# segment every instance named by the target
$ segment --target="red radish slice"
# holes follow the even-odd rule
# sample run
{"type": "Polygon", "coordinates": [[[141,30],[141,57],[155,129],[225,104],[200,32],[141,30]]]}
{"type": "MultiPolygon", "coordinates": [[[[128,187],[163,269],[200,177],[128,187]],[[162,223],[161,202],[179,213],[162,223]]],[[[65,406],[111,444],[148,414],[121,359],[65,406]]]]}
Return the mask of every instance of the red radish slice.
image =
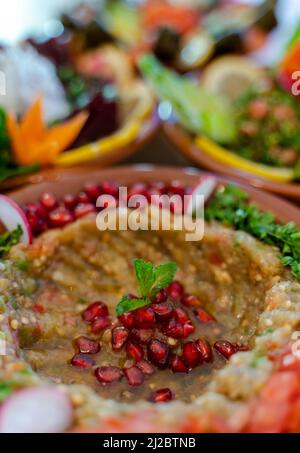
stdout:
{"type": "Polygon", "coordinates": [[[8,197],[4,195],[0,195],[0,221],[8,231],[13,231],[19,225],[21,226],[23,233],[21,237],[21,242],[27,244],[32,243],[32,232],[30,226],[24,213],[15,201],[8,197]]]}
{"type": "Polygon", "coordinates": [[[66,431],[72,425],[72,405],[67,395],[61,390],[53,386],[43,386],[24,389],[19,391],[7,398],[0,407],[0,433],[54,433],[66,431]]]}
{"type": "Polygon", "coordinates": [[[217,181],[215,177],[211,176],[205,176],[203,177],[202,177],[199,183],[194,189],[191,195],[192,195],[191,199],[189,201],[188,206],[187,204],[186,214],[192,216],[195,211],[197,210],[198,206],[199,200],[197,200],[197,196],[201,195],[204,196],[204,203],[207,202],[213,193],[217,185],[217,181]]]}

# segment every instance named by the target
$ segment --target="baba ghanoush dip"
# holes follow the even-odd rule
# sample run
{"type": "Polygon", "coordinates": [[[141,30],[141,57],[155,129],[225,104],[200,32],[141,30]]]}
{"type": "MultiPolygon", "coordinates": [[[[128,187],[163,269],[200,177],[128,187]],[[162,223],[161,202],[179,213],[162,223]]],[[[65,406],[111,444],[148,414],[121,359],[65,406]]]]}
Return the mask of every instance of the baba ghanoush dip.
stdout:
{"type": "Polygon", "coordinates": [[[94,212],[62,228],[50,230],[36,237],[31,245],[16,244],[1,262],[0,290],[1,294],[0,318],[1,338],[6,350],[0,357],[0,432],[282,432],[300,430],[300,363],[291,350],[291,339],[300,322],[300,286],[292,269],[283,263],[279,248],[265,243],[247,232],[210,219],[206,222],[204,239],[198,242],[186,242],[184,231],[98,231],[94,212]]]}

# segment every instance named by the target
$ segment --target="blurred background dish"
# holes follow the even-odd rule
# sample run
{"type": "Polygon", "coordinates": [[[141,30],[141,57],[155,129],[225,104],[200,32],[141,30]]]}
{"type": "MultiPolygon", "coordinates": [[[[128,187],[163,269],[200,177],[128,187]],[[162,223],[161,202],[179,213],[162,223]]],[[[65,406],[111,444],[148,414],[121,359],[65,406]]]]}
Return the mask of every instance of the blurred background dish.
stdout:
{"type": "MultiPolygon", "coordinates": [[[[197,163],[210,169],[245,178],[252,182],[258,180],[277,183],[265,186],[281,193],[281,185],[289,184],[289,188],[284,188],[282,193],[298,191],[296,184],[299,178],[300,158],[300,139],[299,128],[300,114],[299,93],[294,92],[300,73],[295,72],[297,68],[300,42],[298,25],[290,37],[283,55],[278,55],[278,62],[271,67],[264,68],[248,57],[239,55],[228,55],[217,58],[205,67],[201,75],[195,74],[191,77],[181,76],[163,65],[152,54],[144,55],[139,61],[139,67],[163,105],[169,105],[169,111],[165,118],[168,122],[179,124],[189,135],[190,141],[189,146],[186,139],[180,149],[197,163]],[[188,151],[192,146],[196,149],[188,151]]],[[[166,128],[168,137],[177,145],[183,143],[172,131],[172,125],[166,128]]]]}
{"type": "Polygon", "coordinates": [[[120,0],[105,1],[105,6],[102,14],[104,23],[109,31],[126,45],[135,58],[145,52],[152,51],[164,63],[172,66],[180,71],[186,71],[203,66],[208,60],[216,55],[235,51],[242,52],[251,52],[260,48],[264,45],[268,34],[277,24],[275,13],[276,0],[263,0],[258,2],[209,0],[189,1],[146,0],[137,2],[120,0]]]}
{"type": "MultiPolygon", "coordinates": [[[[128,119],[128,111],[132,112],[132,104],[137,104],[133,112],[145,112],[149,107],[149,91],[133,72],[132,56],[136,57],[141,52],[133,52],[130,45],[125,46],[126,51],[115,45],[115,34],[109,25],[107,8],[107,2],[93,1],[68,0],[63,3],[57,0],[43,2],[43,9],[37,0],[24,0],[21,4],[16,0],[11,0],[6,8],[6,15],[1,18],[0,41],[7,46],[30,39],[30,43],[38,52],[39,57],[46,55],[51,64],[55,61],[66,61],[66,54],[73,54],[80,54],[80,58],[76,58],[75,74],[67,68],[61,68],[59,82],[75,101],[79,92],[80,107],[85,97],[80,95],[83,86],[81,78],[77,77],[78,67],[83,73],[83,78],[94,79],[90,72],[96,71],[98,77],[103,70],[104,93],[110,98],[109,106],[117,103],[117,107],[128,119]],[[121,85],[124,102],[115,102],[116,89],[121,85]],[[124,89],[126,83],[132,76],[134,81],[131,85],[131,89],[124,89]],[[112,87],[110,81],[112,73],[111,66],[113,67],[116,80],[112,87]],[[101,42],[101,52],[96,49],[101,42]]],[[[97,165],[110,165],[123,159],[127,162],[146,162],[185,165],[190,161],[191,157],[178,152],[171,142],[166,142],[162,134],[156,134],[152,142],[147,146],[141,146],[141,138],[150,138],[157,129],[158,120],[152,110],[143,120],[139,120],[141,127],[135,125],[115,140],[104,141],[97,154],[97,146],[86,146],[73,162],[74,153],[69,154],[71,163],[63,152],[60,165],[88,165],[89,159],[97,155],[97,165]],[[132,139],[138,129],[140,133],[132,139]]],[[[294,26],[298,21],[300,13],[299,3],[294,0],[278,0],[276,8],[276,16],[280,24],[272,30],[274,20],[264,35],[263,44],[247,49],[248,55],[257,62],[272,65],[285,47],[294,26]]],[[[176,12],[176,8],[196,11],[201,13],[201,24],[207,16],[218,18],[211,21],[214,27],[226,25],[226,9],[234,8],[239,13],[251,10],[254,4],[261,11],[266,5],[270,8],[271,3],[257,0],[233,1],[173,1],[171,6],[165,2],[151,2],[159,11],[162,3],[166,4],[162,7],[176,12]],[[218,8],[222,8],[222,15],[216,13],[218,8]]],[[[118,12],[115,17],[120,18],[121,29],[130,30],[129,36],[134,37],[133,19],[142,9],[147,11],[147,2],[130,0],[122,3],[122,7],[115,1],[109,2],[109,9],[118,12]],[[130,12],[128,19],[124,15],[124,11],[130,12]],[[124,26],[132,20],[129,28],[124,26]]],[[[23,174],[12,179],[6,177],[11,169],[15,170],[4,151],[1,152],[2,180],[2,189],[15,185],[39,180],[48,169],[35,173],[23,174]]],[[[158,114],[159,118],[164,121],[170,117],[170,102],[159,103],[158,114]]],[[[226,73],[223,68],[214,79],[214,85],[223,86],[222,79],[226,73]]],[[[249,21],[244,31],[252,43],[257,42],[253,33],[248,34],[249,21]]],[[[64,97],[55,96],[61,101],[54,104],[56,109],[65,107],[64,97]]],[[[167,17],[162,14],[162,21],[154,13],[160,29],[167,17]]],[[[0,134],[0,146],[6,143],[7,137],[0,134]]],[[[178,24],[178,14],[170,15],[173,22],[178,24]]],[[[42,102],[53,108],[47,96],[42,102]]],[[[188,69],[176,67],[173,61],[168,63],[183,72],[188,69]]],[[[255,183],[260,184],[266,182],[254,176],[255,183]]],[[[24,104],[29,104],[26,95],[22,106],[25,113],[24,104]]],[[[231,48],[227,50],[240,52],[240,48],[231,48]]],[[[107,115],[101,129],[112,115],[107,115]]],[[[4,123],[0,115],[0,126],[4,123]]],[[[198,49],[197,44],[190,49],[198,49]]],[[[200,46],[205,42],[200,40],[200,46]]],[[[32,103],[32,97],[28,96],[32,103]]]]}
{"type": "Polygon", "coordinates": [[[130,56],[116,44],[114,39],[95,18],[95,11],[87,6],[82,6],[69,14],[65,14],[46,27],[40,35],[38,32],[15,44],[3,44],[0,53],[1,88],[0,111],[0,184],[2,188],[31,181],[27,176],[51,166],[73,166],[92,161],[102,166],[116,162],[132,153],[151,136],[157,126],[153,96],[144,82],[137,77],[130,56]]]}

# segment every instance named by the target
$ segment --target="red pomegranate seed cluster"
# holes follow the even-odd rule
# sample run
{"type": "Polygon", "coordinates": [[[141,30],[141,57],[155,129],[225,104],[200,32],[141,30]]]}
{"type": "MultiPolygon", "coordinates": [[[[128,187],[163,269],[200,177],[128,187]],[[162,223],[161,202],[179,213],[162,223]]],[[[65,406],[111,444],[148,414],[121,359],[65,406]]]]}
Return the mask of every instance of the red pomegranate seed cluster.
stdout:
{"type": "MultiPolygon", "coordinates": [[[[76,195],[68,194],[61,199],[50,193],[43,193],[38,202],[26,204],[23,208],[24,211],[34,236],[37,236],[51,228],[61,228],[84,216],[97,211],[96,204],[97,198],[101,195],[112,195],[118,202],[119,192],[119,187],[115,182],[105,181],[96,185],[91,183],[85,185],[81,191],[76,195]]],[[[185,194],[191,193],[191,189],[182,185],[181,183],[175,181],[169,185],[160,182],[148,184],[140,183],[136,183],[130,186],[127,193],[128,198],[133,195],[144,195],[149,202],[151,199],[151,195],[161,195],[166,194],[170,196],[175,195],[179,195],[182,199],[185,194]]],[[[178,212],[178,207],[172,205],[170,210],[178,212]]]]}
{"type": "MultiPolygon", "coordinates": [[[[198,298],[185,292],[183,285],[177,281],[173,281],[166,290],[161,290],[152,301],[150,305],[125,313],[118,318],[118,323],[111,328],[111,349],[118,353],[122,351],[126,352],[128,365],[123,368],[112,366],[101,366],[96,368],[94,372],[97,380],[103,385],[111,384],[125,378],[130,386],[136,387],[142,385],[147,377],[152,375],[158,369],[168,369],[175,373],[188,373],[197,367],[207,363],[212,363],[214,359],[213,349],[221,356],[227,360],[237,352],[249,350],[246,346],[223,340],[216,341],[213,346],[204,338],[188,340],[189,336],[195,332],[195,323],[202,325],[215,322],[214,317],[207,312],[198,298]],[[190,317],[189,312],[194,315],[193,321],[190,317]]],[[[73,341],[76,353],[71,360],[72,366],[83,369],[95,367],[95,360],[90,356],[98,354],[101,350],[100,342],[85,336],[80,336],[73,341]]],[[[83,320],[88,326],[91,333],[97,335],[110,326],[111,322],[107,305],[101,301],[96,301],[89,305],[81,314],[83,320]]],[[[150,402],[161,403],[170,401],[173,397],[172,391],[168,388],[164,388],[151,393],[150,402]]],[[[130,295],[133,300],[136,296],[130,295]]]]}

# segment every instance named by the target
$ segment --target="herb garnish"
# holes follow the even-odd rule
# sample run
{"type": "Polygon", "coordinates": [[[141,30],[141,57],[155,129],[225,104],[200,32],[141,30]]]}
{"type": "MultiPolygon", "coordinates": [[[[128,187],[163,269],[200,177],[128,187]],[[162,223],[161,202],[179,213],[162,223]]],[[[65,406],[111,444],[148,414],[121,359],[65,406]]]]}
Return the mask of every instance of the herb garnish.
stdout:
{"type": "Polygon", "coordinates": [[[151,304],[151,301],[161,289],[167,288],[173,279],[177,268],[176,263],[172,262],[168,262],[154,267],[153,264],[140,259],[135,259],[134,264],[135,272],[139,287],[139,291],[140,297],[136,299],[132,299],[127,295],[122,298],[116,308],[117,315],[119,316],[125,313],[151,304]]]}
{"type": "Polygon", "coordinates": [[[19,242],[22,235],[22,229],[20,225],[18,225],[17,228],[12,231],[8,231],[0,235],[0,258],[4,256],[10,249],[11,247],[15,245],[19,242]]]}
{"type": "Polygon", "coordinates": [[[260,211],[254,204],[250,203],[248,194],[244,191],[233,185],[227,185],[224,190],[217,193],[215,197],[205,210],[205,217],[208,221],[212,220],[216,220],[222,223],[233,227],[238,230],[243,230],[267,244],[278,247],[282,255],[280,259],[283,265],[290,268],[294,277],[300,280],[300,231],[293,222],[283,225],[276,222],[275,218],[271,213],[260,211]]]}

